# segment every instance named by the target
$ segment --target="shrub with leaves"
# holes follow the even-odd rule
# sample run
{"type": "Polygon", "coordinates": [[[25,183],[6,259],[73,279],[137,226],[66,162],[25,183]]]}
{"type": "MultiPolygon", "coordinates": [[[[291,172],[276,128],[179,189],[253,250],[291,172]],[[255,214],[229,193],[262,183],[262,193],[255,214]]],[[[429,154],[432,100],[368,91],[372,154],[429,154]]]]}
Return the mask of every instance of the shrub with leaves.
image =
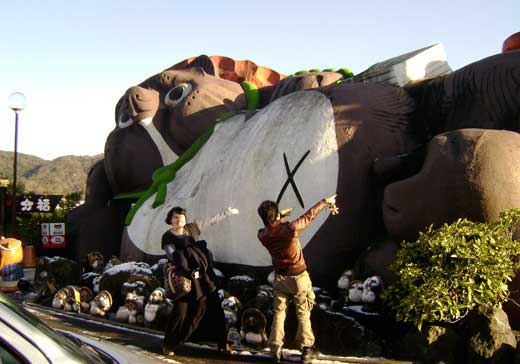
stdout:
{"type": "Polygon", "coordinates": [[[460,219],[449,225],[445,224],[438,229],[428,228],[426,232],[420,234],[417,241],[403,243],[391,268],[397,275],[397,281],[385,291],[383,297],[394,312],[398,321],[409,322],[421,329],[423,323],[455,322],[461,319],[477,304],[488,304],[496,307],[506,300],[509,294],[507,282],[511,280],[518,267],[513,258],[520,254],[520,242],[512,241],[512,234],[520,218],[520,209],[511,209],[501,213],[500,218],[496,223],[490,224],[473,222],[466,219],[460,219]]]}

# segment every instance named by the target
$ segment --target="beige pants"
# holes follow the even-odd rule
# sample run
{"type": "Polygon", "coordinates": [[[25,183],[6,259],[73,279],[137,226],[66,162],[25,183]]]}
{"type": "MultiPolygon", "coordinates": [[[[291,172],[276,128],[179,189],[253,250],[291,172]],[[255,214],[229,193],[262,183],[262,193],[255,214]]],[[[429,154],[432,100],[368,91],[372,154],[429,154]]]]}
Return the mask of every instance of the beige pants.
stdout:
{"type": "Polygon", "coordinates": [[[296,337],[296,344],[300,349],[305,346],[313,346],[315,340],[311,324],[310,317],[311,311],[315,303],[315,295],[312,289],[312,284],[308,272],[306,271],[296,276],[286,276],[275,274],[273,283],[274,293],[274,298],[273,305],[274,315],[269,340],[269,345],[272,350],[276,350],[283,346],[285,333],[284,330],[284,322],[289,301],[292,297],[295,305],[298,323],[296,337]]]}

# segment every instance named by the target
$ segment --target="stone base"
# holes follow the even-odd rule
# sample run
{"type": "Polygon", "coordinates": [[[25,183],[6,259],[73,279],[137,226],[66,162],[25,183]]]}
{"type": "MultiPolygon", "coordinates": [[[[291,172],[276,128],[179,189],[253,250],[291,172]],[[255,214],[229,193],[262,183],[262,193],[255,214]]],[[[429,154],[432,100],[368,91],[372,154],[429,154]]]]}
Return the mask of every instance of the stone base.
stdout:
{"type": "Polygon", "coordinates": [[[13,292],[18,291],[18,281],[6,281],[0,280],[0,291],[3,292],[13,292]]]}

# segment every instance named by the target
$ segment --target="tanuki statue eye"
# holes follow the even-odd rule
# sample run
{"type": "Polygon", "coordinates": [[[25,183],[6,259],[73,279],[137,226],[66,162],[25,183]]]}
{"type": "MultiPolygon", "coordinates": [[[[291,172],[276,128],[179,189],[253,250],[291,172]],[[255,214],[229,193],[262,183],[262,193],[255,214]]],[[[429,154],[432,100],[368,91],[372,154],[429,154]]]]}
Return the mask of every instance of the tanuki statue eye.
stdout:
{"type": "Polygon", "coordinates": [[[173,107],[180,103],[185,97],[191,93],[192,89],[192,88],[191,84],[187,83],[181,83],[173,88],[166,94],[165,99],[165,104],[171,107],[173,107]]]}

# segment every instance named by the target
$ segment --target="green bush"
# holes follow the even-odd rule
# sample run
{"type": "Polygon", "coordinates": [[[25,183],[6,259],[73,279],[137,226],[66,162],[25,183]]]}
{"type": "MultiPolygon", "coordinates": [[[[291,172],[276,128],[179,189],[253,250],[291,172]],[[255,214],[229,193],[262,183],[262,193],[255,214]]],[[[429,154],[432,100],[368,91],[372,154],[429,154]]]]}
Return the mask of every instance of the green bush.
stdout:
{"type": "Polygon", "coordinates": [[[520,254],[520,242],[512,241],[512,234],[520,218],[520,209],[513,209],[502,212],[497,223],[490,224],[473,222],[466,219],[460,219],[449,225],[434,229],[430,226],[425,233],[420,233],[417,241],[403,243],[391,268],[397,275],[397,281],[384,292],[383,297],[396,316],[397,321],[409,322],[421,329],[423,323],[455,322],[461,319],[477,304],[488,304],[496,307],[506,300],[509,294],[507,282],[511,280],[518,266],[513,258],[520,254]]]}

